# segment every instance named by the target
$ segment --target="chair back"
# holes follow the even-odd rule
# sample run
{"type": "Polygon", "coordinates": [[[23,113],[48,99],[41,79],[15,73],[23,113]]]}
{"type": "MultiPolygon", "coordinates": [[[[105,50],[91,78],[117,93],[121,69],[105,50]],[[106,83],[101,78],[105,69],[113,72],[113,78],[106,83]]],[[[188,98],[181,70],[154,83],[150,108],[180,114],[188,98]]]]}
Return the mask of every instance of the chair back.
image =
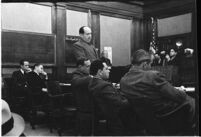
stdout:
{"type": "Polygon", "coordinates": [[[4,81],[4,92],[2,92],[3,96],[2,94],[3,99],[7,101],[9,104],[10,106],[11,104],[10,105],[11,102],[10,101],[12,100],[13,92],[12,94],[13,82],[12,78],[5,78],[3,79],[4,81]]]}
{"type": "Polygon", "coordinates": [[[130,103],[133,107],[132,107],[136,114],[139,119],[140,122],[147,132],[148,134],[153,135],[163,135],[164,131],[163,127],[160,122],[160,120],[156,118],[156,114],[155,116],[153,109],[150,106],[147,100],[148,99],[141,97],[143,98],[129,99],[128,97],[128,99],[130,103]]]}

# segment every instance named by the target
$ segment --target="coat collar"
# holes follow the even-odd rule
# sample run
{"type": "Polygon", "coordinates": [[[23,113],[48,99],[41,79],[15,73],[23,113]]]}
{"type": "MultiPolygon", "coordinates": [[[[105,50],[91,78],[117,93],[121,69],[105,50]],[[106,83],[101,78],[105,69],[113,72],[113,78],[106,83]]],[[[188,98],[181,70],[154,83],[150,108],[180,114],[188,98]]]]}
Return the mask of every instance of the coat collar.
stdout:
{"type": "Polygon", "coordinates": [[[80,38],[79,41],[81,43],[85,45],[86,45],[90,46],[91,44],[92,43],[88,43],[86,42],[80,38]]]}

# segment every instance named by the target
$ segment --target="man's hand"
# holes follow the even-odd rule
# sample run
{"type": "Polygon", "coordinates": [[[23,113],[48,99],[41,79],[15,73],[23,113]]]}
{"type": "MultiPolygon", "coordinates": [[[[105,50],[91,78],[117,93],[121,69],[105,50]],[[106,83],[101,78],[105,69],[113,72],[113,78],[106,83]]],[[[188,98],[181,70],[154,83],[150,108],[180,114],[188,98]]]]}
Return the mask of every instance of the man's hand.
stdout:
{"type": "Polygon", "coordinates": [[[43,93],[44,92],[48,92],[47,88],[42,88],[43,93]]]}
{"type": "Polygon", "coordinates": [[[26,73],[28,73],[32,71],[32,69],[31,68],[27,68],[26,71],[26,73]]]}
{"type": "Polygon", "coordinates": [[[184,86],[179,86],[181,87],[174,87],[177,89],[181,91],[185,92],[186,90],[184,86]]]}
{"type": "Polygon", "coordinates": [[[48,79],[48,76],[46,72],[44,71],[42,71],[41,74],[44,75],[46,80],[48,79]]]}

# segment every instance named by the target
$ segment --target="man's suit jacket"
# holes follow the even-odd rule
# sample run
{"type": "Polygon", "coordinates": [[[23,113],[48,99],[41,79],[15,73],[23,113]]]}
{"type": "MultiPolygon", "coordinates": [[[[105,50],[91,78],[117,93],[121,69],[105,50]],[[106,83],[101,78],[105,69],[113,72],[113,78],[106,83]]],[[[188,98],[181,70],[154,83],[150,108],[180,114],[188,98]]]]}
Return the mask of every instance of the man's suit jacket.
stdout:
{"type": "Polygon", "coordinates": [[[77,70],[73,72],[72,85],[75,95],[76,100],[76,104],[78,108],[78,111],[86,113],[91,113],[93,108],[92,109],[93,105],[93,101],[91,97],[91,93],[90,95],[88,88],[89,82],[91,78],[88,73],[86,73],[82,70],[81,69],[77,69],[77,70]]]}
{"type": "Polygon", "coordinates": [[[117,116],[121,108],[122,109],[128,106],[128,102],[126,98],[121,95],[120,92],[115,89],[112,84],[108,82],[98,78],[92,78],[89,84],[89,89],[91,93],[92,91],[93,96],[95,100],[95,101],[100,108],[104,115],[110,118],[117,116]]]}
{"type": "Polygon", "coordinates": [[[97,59],[98,59],[98,54],[94,46],[87,43],[80,39],[78,42],[77,42],[72,46],[73,50],[76,60],[78,60],[82,58],[86,58],[90,60],[92,62],[97,59]]]}
{"type": "Polygon", "coordinates": [[[12,91],[13,91],[15,95],[21,95],[25,94],[26,91],[25,91],[27,87],[27,76],[26,72],[24,75],[19,69],[18,71],[14,71],[12,75],[13,84],[12,91]]]}
{"type": "MultiPolygon", "coordinates": [[[[154,112],[159,116],[164,116],[172,113],[176,111],[183,106],[187,104],[190,104],[194,102],[194,99],[188,96],[185,92],[178,90],[175,88],[168,82],[163,74],[157,71],[149,70],[144,70],[136,66],[132,66],[128,73],[126,73],[120,82],[121,91],[125,93],[126,97],[130,100],[137,100],[137,98],[140,102],[140,99],[146,100],[150,103],[147,103],[152,107],[154,112]]],[[[136,104],[133,104],[133,109],[135,105],[136,104]]]]}
{"type": "Polygon", "coordinates": [[[27,75],[27,81],[29,85],[29,87],[33,93],[38,93],[42,92],[42,88],[46,88],[45,80],[41,79],[41,78],[38,74],[33,71],[31,73],[30,71],[27,75]]]}

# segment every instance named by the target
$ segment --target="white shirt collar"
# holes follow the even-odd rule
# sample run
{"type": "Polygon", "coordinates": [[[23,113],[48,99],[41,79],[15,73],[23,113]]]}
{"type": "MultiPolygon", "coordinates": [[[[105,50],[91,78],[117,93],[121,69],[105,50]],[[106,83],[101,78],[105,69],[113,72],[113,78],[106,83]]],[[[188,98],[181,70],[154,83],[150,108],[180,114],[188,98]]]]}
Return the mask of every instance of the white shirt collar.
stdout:
{"type": "Polygon", "coordinates": [[[38,75],[40,74],[35,71],[34,72],[38,75]]]}
{"type": "Polygon", "coordinates": [[[24,70],[20,69],[20,70],[22,73],[23,75],[25,73],[24,70]]]}

